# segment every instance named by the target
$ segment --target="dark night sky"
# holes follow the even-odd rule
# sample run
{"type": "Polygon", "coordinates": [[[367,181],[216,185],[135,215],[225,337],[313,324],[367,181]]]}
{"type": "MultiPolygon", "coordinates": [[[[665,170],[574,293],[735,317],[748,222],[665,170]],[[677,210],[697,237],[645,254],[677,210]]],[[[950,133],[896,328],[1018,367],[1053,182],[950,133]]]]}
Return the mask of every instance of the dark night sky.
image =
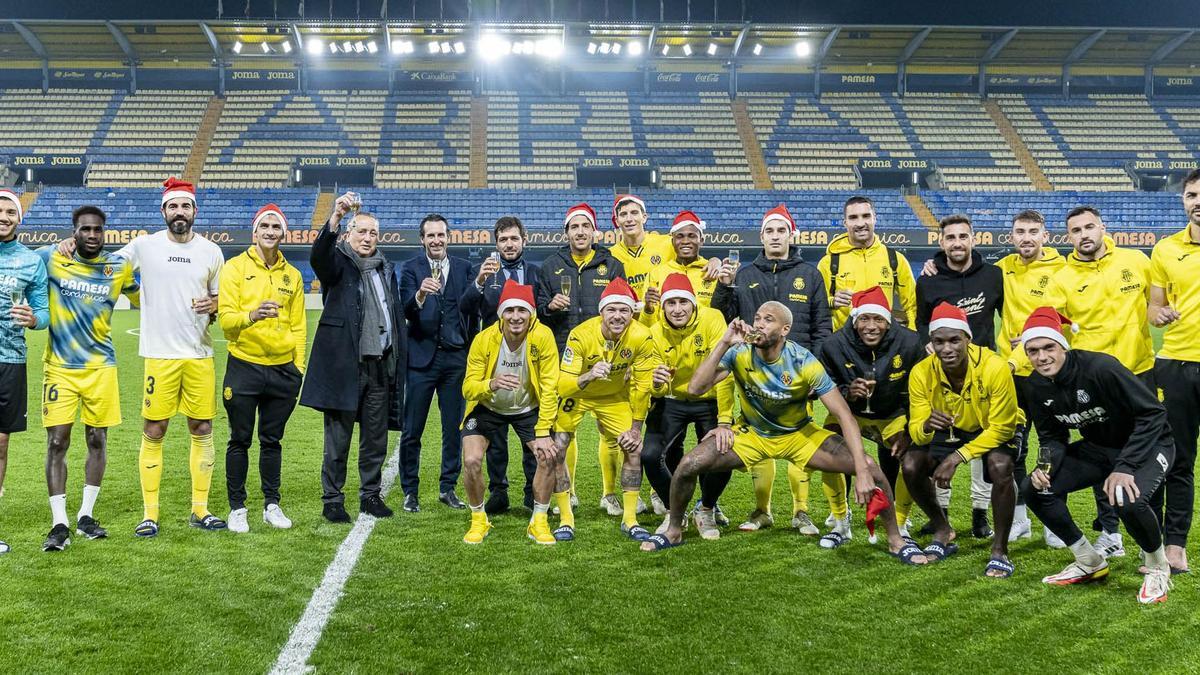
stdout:
{"type": "MultiPolygon", "coordinates": [[[[1200,28],[1196,0],[1093,0],[1089,2],[1057,0],[996,0],[988,2],[906,2],[895,0],[832,0],[793,2],[762,0],[692,0],[691,21],[713,22],[715,4],[718,21],[735,22],[746,20],[770,22],[967,25],[1083,26],[1200,28]]],[[[687,20],[687,0],[471,0],[473,18],[550,18],[550,8],[553,3],[555,20],[606,19],[617,21],[658,20],[661,3],[665,20],[675,22],[687,20]]],[[[65,0],[36,2],[0,0],[0,17],[16,19],[47,18],[72,19],[217,19],[217,0],[169,3],[141,0],[65,0]]],[[[224,18],[298,18],[299,0],[223,0],[224,18]]],[[[458,19],[466,18],[468,0],[415,0],[416,17],[458,19]]],[[[332,0],[334,18],[379,19],[382,0],[332,0]]],[[[414,0],[388,0],[388,16],[397,19],[413,18],[414,0]]],[[[331,0],[304,0],[306,18],[329,18],[331,0]]]]}

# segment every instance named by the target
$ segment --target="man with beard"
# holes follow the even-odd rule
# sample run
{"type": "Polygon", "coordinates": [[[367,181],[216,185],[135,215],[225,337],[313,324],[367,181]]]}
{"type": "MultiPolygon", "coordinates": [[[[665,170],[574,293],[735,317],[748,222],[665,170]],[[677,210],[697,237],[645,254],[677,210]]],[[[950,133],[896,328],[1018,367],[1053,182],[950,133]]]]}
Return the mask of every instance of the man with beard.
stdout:
{"type": "Polygon", "coordinates": [[[480,332],[472,342],[462,388],[467,407],[462,429],[465,471],[464,484],[471,512],[471,525],[463,540],[467,544],[480,544],[491,529],[483,501],[482,461],[490,444],[507,437],[510,426],[536,458],[537,468],[533,478],[533,515],[527,529],[529,538],[539,544],[552,545],[557,542],[548,526],[548,512],[553,491],[566,493],[569,483],[564,464],[551,435],[558,404],[557,391],[559,375],[558,356],[551,331],[536,320],[533,289],[510,278],[505,283],[498,304],[499,321],[480,332]]]}
{"type": "MultiPolygon", "coordinates": [[[[823,279],[817,269],[803,260],[801,248],[790,244],[797,225],[785,205],[781,204],[764,213],[760,226],[760,238],[764,248],[754,261],[737,269],[727,264],[723,266],[720,281],[713,297],[713,306],[722,311],[727,321],[738,318],[749,324],[760,306],[769,301],[779,302],[788,308],[794,318],[787,338],[815,354],[831,332],[831,317],[823,279]]],[[[773,525],[771,502],[776,470],[775,461],[767,461],[750,468],[756,506],[739,528],[744,531],[753,531],[773,525]]],[[[803,470],[795,463],[788,463],[788,478],[792,496],[792,526],[809,537],[820,533],[808,514],[808,499],[811,473],[803,470]]],[[[846,486],[840,475],[823,476],[823,489],[831,507],[831,517],[848,525],[846,502],[846,486]]]]}
{"type": "Polygon", "coordinates": [[[218,320],[229,344],[223,391],[224,406],[229,418],[230,435],[226,455],[226,476],[230,513],[227,524],[233,533],[249,532],[245,486],[249,463],[248,453],[257,419],[260,454],[259,469],[263,500],[262,522],[285,530],[293,524],[279,506],[283,433],[300,394],[307,343],[307,323],[303,285],[299,271],[284,258],[279,246],[287,231],[286,215],[275,203],[261,207],[252,221],[252,246],[228,262],[222,271],[218,320]]]}
{"type": "MultiPolygon", "coordinates": [[[[538,318],[553,330],[560,354],[565,348],[570,332],[586,321],[597,316],[600,297],[610,282],[625,275],[625,268],[606,248],[596,243],[597,231],[596,214],[588,204],[581,203],[569,208],[563,221],[567,244],[551,253],[542,263],[537,286],[538,318]]],[[[617,478],[624,460],[620,451],[601,438],[598,449],[602,480],[601,508],[610,515],[620,516],[623,508],[617,494],[617,478]]],[[[571,501],[573,506],[578,504],[575,479],[578,453],[576,441],[573,437],[566,451],[566,462],[571,480],[571,501]]]]}
{"type": "Polygon", "coordinates": [[[1100,580],[1108,576],[1110,565],[1073,522],[1067,503],[1070,493],[1098,485],[1145,555],[1145,576],[1137,597],[1140,604],[1165,602],[1171,583],[1171,567],[1152,500],[1166,478],[1175,450],[1166,410],[1150,389],[1111,355],[1069,348],[1061,327],[1070,321],[1048,306],[1031,313],[1022,336],[1025,350],[1036,371],[1025,380],[1026,400],[1037,402],[1029,407],[1041,442],[1037,467],[1022,488],[1033,512],[1068,545],[1076,559],[1061,572],[1042,579],[1045,584],[1064,586],[1100,580]],[[1071,431],[1078,431],[1081,439],[1071,442],[1071,431]]]}
{"type": "MultiPolygon", "coordinates": [[[[562,355],[558,393],[560,399],[558,415],[555,424],[555,440],[561,453],[566,451],[585,412],[590,411],[595,415],[602,442],[618,447],[623,456],[620,478],[622,493],[622,532],[636,541],[645,540],[649,534],[637,521],[637,504],[642,478],[640,454],[643,446],[642,429],[649,405],[653,370],[662,363],[662,358],[647,328],[634,319],[637,295],[624,279],[618,278],[608,284],[601,296],[598,307],[600,315],[581,324],[572,331],[562,355]]],[[[558,540],[571,540],[574,534],[574,521],[566,495],[560,492],[556,497],[562,516],[562,524],[555,534],[558,540]]]]}
{"type": "MultiPolygon", "coordinates": [[[[1159,392],[1154,369],[1154,355],[1148,320],[1151,283],[1149,258],[1139,250],[1118,247],[1107,233],[1098,209],[1087,205],[1074,208],[1066,216],[1067,235],[1074,249],[1057,278],[1065,293],[1065,314],[1071,317],[1079,329],[1073,340],[1073,348],[1110,354],[1136,375],[1151,392],[1159,392]]],[[[1118,516],[1098,486],[1094,491],[1097,507],[1097,518],[1092,527],[1101,532],[1095,546],[1106,557],[1120,557],[1125,555],[1118,516]]]]}
{"type": "Polygon", "coordinates": [[[82,503],[76,519],[76,532],[88,539],[106,538],[107,532],[94,517],[93,512],[106,467],[107,430],[121,423],[120,398],[116,360],[111,335],[111,316],[118,298],[124,293],[135,307],[140,301],[139,288],[130,265],[125,259],[103,252],[106,216],[100,208],[88,204],[73,211],[75,256],[66,256],[47,246],[37,251],[47,266],[50,289],[49,343],[44,355],[44,373],[42,393],[43,424],[47,432],[46,477],[53,523],[42,551],[61,551],[71,543],[66,501],[67,456],[76,415],[82,410],[87,452],[82,503]]]}
{"type": "MultiPolygon", "coordinates": [[[[984,261],[974,249],[974,231],[968,216],[957,214],[942,219],[939,224],[940,234],[939,243],[941,251],[932,259],[937,275],[923,275],[916,280],[917,312],[916,319],[918,336],[928,336],[933,308],[943,303],[948,303],[964,310],[971,328],[973,344],[995,351],[995,314],[1002,310],[1004,297],[1003,275],[999,268],[984,261]]],[[[991,499],[989,487],[983,478],[983,461],[973,461],[971,465],[972,533],[977,538],[987,538],[993,535],[986,515],[991,499]]],[[[938,494],[942,508],[949,508],[950,493],[946,491],[938,494]]]]}
{"type": "Polygon", "coordinates": [[[1175,441],[1175,456],[1158,501],[1166,501],[1163,522],[1167,555],[1173,571],[1188,572],[1186,545],[1193,514],[1195,457],[1200,426],[1200,279],[1193,255],[1200,249],[1200,170],[1194,170],[1183,180],[1182,201],[1188,223],[1183,230],[1158,242],[1151,256],[1151,283],[1149,317],[1153,325],[1165,328],[1162,346],[1157,356],[1154,369],[1175,441]]]}
{"type": "Polygon", "coordinates": [[[653,535],[641,548],[652,552],[682,544],[683,516],[699,475],[736,469],[745,470],[764,459],[784,459],[830,473],[854,474],[857,501],[883,517],[891,554],[907,564],[922,565],[927,561],[920,549],[900,536],[891,502],[891,491],[880,468],[864,454],[859,429],[848,406],[815,357],[807,350],[786,338],[790,330],[790,310],[780,302],[768,301],[756,312],[753,328],[734,318],[710,355],[698,367],[687,388],[692,396],[701,396],[726,379],[733,379],[743,400],[742,415],[732,430],[719,427],[710,432],[697,448],[684,457],[672,479],[670,520],[665,532],[653,535]],[[845,436],[839,436],[812,423],[809,395],[815,394],[839,423],[845,436]]]}
{"type": "Polygon", "coordinates": [[[909,380],[910,409],[908,427],[912,443],[901,463],[906,484],[915,501],[928,516],[933,526],[933,541],[925,550],[926,556],[937,562],[957,551],[954,529],[935,497],[934,486],[948,488],[959,465],[978,457],[985,461],[985,479],[991,483],[996,525],[992,540],[992,553],[983,573],[990,578],[1007,578],[1016,570],[1008,557],[1008,537],[1015,505],[1015,487],[1011,473],[1020,440],[1013,437],[1025,419],[1017,405],[1014,382],[1007,362],[990,350],[971,343],[972,330],[964,310],[944,302],[934,309],[929,326],[933,353],[913,368],[909,380]]]}
{"type": "MultiPolygon", "coordinates": [[[[482,328],[486,328],[496,321],[501,290],[508,280],[532,287],[537,286],[540,270],[538,265],[526,262],[523,255],[527,239],[525,227],[516,216],[502,216],[494,225],[496,252],[471,271],[475,282],[463,294],[462,302],[466,311],[478,315],[482,328]]],[[[507,468],[509,456],[508,435],[506,430],[488,443],[487,454],[488,489],[490,496],[485,505],[485,513],[490,514],[505,513],[509,507],[507,468]]],[[[533,481],[537,466],[536,458],[529,448],[525,446],[522,453],[522,466],[525,478],[524,503],[527,509],[533,509],[533,481]]]]}
{"type": "MultiPolygon", "coordinates": [[[[914,331],[893,322],[893,315],[886,295],[878,286],[853,294],[849,322],[822,343],[819,357],[825,369],[846,400],[864,437],[876,444],[879,464],[895,495],[896,518],[904,536],[908,536],[905,524],[913,504],[900,472],[900,462],[910,443],[907,427],[909,373],[926,356],[921,339],[914,331]]],[[[845,542],[836,531],[822,539],[834,547],[845,542]]],[[[840,429],[832,419],[827,419],[826,427],[836,432],[840,429]]]]}

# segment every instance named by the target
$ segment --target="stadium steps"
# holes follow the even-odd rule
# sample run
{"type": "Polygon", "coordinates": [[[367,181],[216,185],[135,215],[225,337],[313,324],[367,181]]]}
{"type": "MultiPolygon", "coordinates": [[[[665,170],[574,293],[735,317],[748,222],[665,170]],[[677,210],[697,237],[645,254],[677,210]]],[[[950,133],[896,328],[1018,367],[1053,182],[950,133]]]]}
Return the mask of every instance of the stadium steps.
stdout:
{"type": "Polygon", "coordinates": [[[469,180],[468,187],[473,188],[486,188],[488,179],[487,154],[488,108],[488,96],[477,96],[472,98],[470,116],[470,147],[469,180]]]}
{"type": "Polygon", "coordinates": [[[904,196],[905,200],[923,225],[931,230],[937,228],[938,224],[938,220],[919,194],[908,194],[904,196]]]}
{"type": "Polygon", "coordinates": [[[318,229],[324,225],[327,221],[328,215],[332,210],[335,199],[333,191],[321,191],[318,195],[313,210],[310,221],[312,229],[318,229]]]}
{"type": "Polygon", "coordinates": [[[754,184],[754,188],[758,190],[769,190],[774,188],[767,169],[761,145],[749,114],[745,99],[738,98],[731,101],[731,105],[734,118],[754,184]]]}
{"type": "Polygon", "coordinates": [[[200,124],[185,166],[183,180],[196,184],[199,180],[219,121],[225,104],[225,98],[213,96],[209,100],[200,124]]]}
{"type": "Polygon", "coordinates": [[[1049,191],[1053,189],[1050,183],[1028,148],[1010,121],[1001,109],[996,101],[989,99],[983,103],[989,115],[1011,148],[1014,155],[1030,179],[1035,189],[1041,191],[1049,191]]]}
{"type": "Polygon", "coordinates": [[[32,206],[36,201],[39,195],[39,192],[27,190],[20,195],[20,202],[22,213],[27,214],[29,213],[32,206]]]}

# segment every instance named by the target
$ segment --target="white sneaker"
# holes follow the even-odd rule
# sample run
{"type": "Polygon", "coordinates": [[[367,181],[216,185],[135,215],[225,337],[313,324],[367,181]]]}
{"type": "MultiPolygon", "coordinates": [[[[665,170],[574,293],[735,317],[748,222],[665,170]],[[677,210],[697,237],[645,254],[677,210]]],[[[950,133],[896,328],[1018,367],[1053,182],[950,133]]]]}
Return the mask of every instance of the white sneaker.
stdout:
{"type": "Polygon", "coordinates": [[[1063,549],[1067,547],[1066,543],[1064,542],[1056,535],[1046,527],[1044,525],[1043,532],[1044,540],[1048,547],[1055,549],[1063,549]]]}
{"type": "MultiPolygon", "coordinates": [[[[572,493],[570,496],[570,503],[574,511],[579,505],[579,500],[576,494],[572,493]]],[[[560,508],[556,505],[551,509],[551,513],[556,516],[560,516],[560,508]]]]}
{"type": "Polygon", "coordinates": [[[797,511],[791,521],[791,527],[798,530],[800,534],[807,536],[816,536],[820,534],[819,530],[812,521],[810,515],[805,511],[797,511]]]}
{"type": "Polygon", "coordinates": [[[663,502],[657,493],[652,493],[651,500],[651,504],[654,514],[662,516],[667,514],[669,509],[667,507],[663,502]]]}
{"type": "Polygon", "coordinates": [[[0,541],[0,554],[6,554],[11,550],[9,545],[5,541],[0,541]]]}
{"type": "Polygon", "coordinates": [[[852,539],[849,513],[844,520],[834,520],[834,525],[829,533],[821,537],[819,544],[822,548],[833,549],[841,546],[852,539]]]}
{"type": "Polygon", "coordinates": [[[270,504],[264,509],[263,516],[263,522],[279,529],[290,529],[292,526],[292,521],[288,518],[277,504],[270,504]]]}
{"type": "Polygon", "coordinates": [[[598,507],[610,516],[623,516],[623,507],[620,499],[614,494],[604,495],[600,500],[598,507]]]}
{"type": "Polygon", "coordinates": [[[1097,567],[1088,567],[1076,561],[1070,564],[1060,573],[1042,578],[1042,582],[1051,585],[1062,586],[1099,581],[1107,577],[1109,572],[1108,562],[1102,561],[1097,567]]]}
{"type": "Polygon", "coordinates": [[[1145,575],[1138,596],[1139,604],[1151,604],[1163,602],[1167,599],[1168,591],[1173,585],[1169,569],[1150,568],[1145,575]]]}
{"type": "Polygon", "coordinates": [[[228,530],[235,533],[245,533],[249,532],[249,528],[246,508],[239,508],[231,511],[227,519],[228,530]]]}
{"type": "Polygon", "coordinates": [[[1125,550],[1123,546],[1122,535],[1119,533],[1108,533],[1104,532],[1098,537],[1094,545],[1095,549],[1106,558],[1117,558],[1125,556],[1125,550]]]}
{"type": "Polygon", "coordinates": [[[910,538],[911,519],[906,519],[905,523],[899,527],[899,533],[902,538],[906,539],[910,538]]]}
{"type": "Polygon", "coordinates": [[[647,505],[640,495],[637,501],[636,510],[635,514],[641,514],[645,513],[649,510],[647,505]]]}
{"type": "MultiPolygon", "coordinates": [[[[826,518],[824,523],[826,527],[831,528],[835,526],[837,522],[837,520],[831,512],[826,518]]],[[[847,507],[847,520],[850,520],[852,517],[852,510],[847,507]]]]}
{"type": "MultiPolygon", "coordinates": [[[[655,534],[661,535],[665,534],[669,527],[669,518],[664,518],[660,525],[655,529],[655,534]]],[[[686,527],[686,520],[685,525],[686,527]]]]}
{"type": "Polygon", "coordinates": [[[712,509],[705,508],[701,506],[696,508],[693,513],[693,517],[695,526],[702,539],[709,540],[715,540],[720,538],[720,531],[716,526],[714,513],[712,509]]]}
{"type": "Polygon", "coordinates": [[[1014,521],[1011,528],[1008,539],[1009,542],[1015,542],[1021,539],[1031,539],[1032,535],[1032,521],[1027,518],[1019,521],[1014,521]]]}

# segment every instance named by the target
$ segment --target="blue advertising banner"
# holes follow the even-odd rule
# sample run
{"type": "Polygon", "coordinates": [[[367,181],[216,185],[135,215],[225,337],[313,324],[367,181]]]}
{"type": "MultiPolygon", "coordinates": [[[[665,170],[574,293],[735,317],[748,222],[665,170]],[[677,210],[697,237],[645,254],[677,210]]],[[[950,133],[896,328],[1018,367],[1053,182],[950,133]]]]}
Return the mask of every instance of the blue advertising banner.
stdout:
{"type": "Polygon", "coordinates": [[[864,73],[821,73],[820,78],[821,91],[873,91],[885,93],[894,92],[897,86],[897,78],[896,74],[864,73]]]}
{"type": "Polygon", "coordinates": [[[51,67],[50,72],[50,88],[86,88],[119,89],[129,87],[130,75],[129,70],[121,69],[65,69],[51,67]]]}
{"type": "Polygon", "coordinates": [[[1061,75],[1016,75],[988,74],[985,81],[987,90],[1002,93],[1045,93],[1051,90],[1061,90],[1062,84],[1061,75]]]}
{"type": "Polygon", "coordinates": [[[471,89],[473,85],[473,73],[466,71],[416,70],[397,70],[394,77],[394,89],[401,91],[442,91],[471,89]]]}
{"type": "Polygon", "coordinates": [[[139,68],[137,74],[139,89],[174,89],[215,91],[219,81],[219,71],[215,68],[188,69],[182,68],[139,68]]]}
{"type": "Polygon", "coordinates": [[[272,89],[295,90],[299,88],[299,76],[298,71],[285,69],[259,70],[231,69],[226,70],[225,83],[226,88],[231,90],[248,89],[272,89]]]}
{"type": "Polygon", "coordinates": [[[728,91],[729,81],[727,72],[680,72],[658,71],[651,74],[650,85],[651,91],[676,92],[709,91],[728,91]]]}
{"type": "Polygon", "coordinates": [[[1200,94],[1200,77],[1184,76],[1155,76],[1153,79],[1154,93],[1160,95],[1196,95],[1200,94]]]}
{"type": "Polygon", "coordinates": [[[976,74],[940,74],[908,73],[906,77],[906,85],[907,91],[914,92],[978,92],[978,79],[976,74]]]}
{"type": "Polygon", "coordinates": [[[369,89],[376,90],[386,90],[388,86],[388,71],[381,67],[374,70],[349,70],[309,69],[307,73],[307,90],[369,89]]]}
{"type": "Polygon", "coordinates": [[[43,72],[39,69],[0,69],[0,87],[5,88],[41,88],[43,80],[43,72]]]}
{"type": "Polygon", "coordinates": [[[536,94],[558,94],[561,88],[561,73],[557,70],[547,70],[528,67],[520,68],[484,69],[481,73],[484,90],[517,91],[536,94]]]}
{"type": "Polygon", "coordinates": [[[70,154],[29,154],[25,155],[14,155],[10,156],[9,166],[18,169],[33,168],[37,169],[48,168],[83,168],[86,164],[86,155],[70,154]]]}
{"type": "Polygon", "coordinates": [[[1069,85],[1071,93],[1143,93],[1145,80],[1143,76],[1113,75],[1108,76],[1098,75],[1072,75],[1069,81],[1069,85]]]}
{"type": "Polygon", "coordinates": [[[737,75],[737,89],[742,92],[786,92],[811,93],[813,89],[814,77],[813,73],[759,73],[739,71],[737,75]]]}
{"type": "Polygon", "coordinates": [[[569,93],[576,93],[586,91],[607,91],[642,92],[644,83],[644,77],[642,73],[634,71],[622,72],[594,71],[578,71],[568,70],[566,76],[566,88],[569,93]]]}

